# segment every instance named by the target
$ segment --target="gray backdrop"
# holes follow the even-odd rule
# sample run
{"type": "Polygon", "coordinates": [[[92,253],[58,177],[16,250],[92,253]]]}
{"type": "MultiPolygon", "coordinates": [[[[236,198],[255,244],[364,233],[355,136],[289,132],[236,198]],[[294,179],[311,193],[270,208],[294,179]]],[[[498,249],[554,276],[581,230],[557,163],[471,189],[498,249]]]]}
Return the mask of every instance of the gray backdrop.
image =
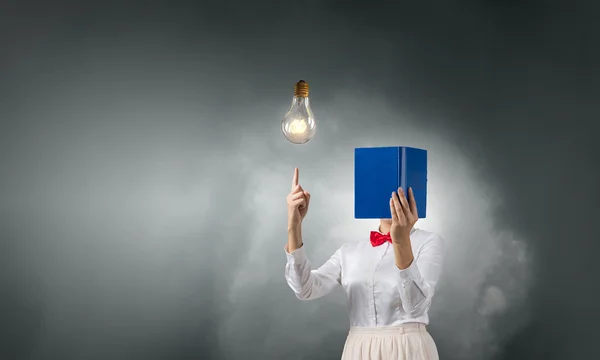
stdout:
{"type": "Polygon", "coordinates": [[[0,181],[0,359],[337,359],[349,325],[342,291],[312,302],[299,302],[284,282],[286,227],[285,199],[295,165],[300,168],[300,183],[314,195],[303,233],[311,261],[319,266],[345,241],[364,241],[378,221],[353,220],[353,148],[364,146],[408,145],[429,149],[429,217],[416,226],[441,233],[448,245],[446,265],[431,312],[431,330],[443,359],[588,359],[600,356],[593,335],[598,321],[597,240],[599,153],[593,142],[597,133],[599,83],[598,5],[591,1],[398,1],[394,2],[296,1],[68,1],[4,1],[0,6],[0,154],[2,167],[0,181]],[[280,132],[280,121],[290,104],[295,81],[308,80],[318,128],[315,138],[305,146],[288,144],[280,132]]]}

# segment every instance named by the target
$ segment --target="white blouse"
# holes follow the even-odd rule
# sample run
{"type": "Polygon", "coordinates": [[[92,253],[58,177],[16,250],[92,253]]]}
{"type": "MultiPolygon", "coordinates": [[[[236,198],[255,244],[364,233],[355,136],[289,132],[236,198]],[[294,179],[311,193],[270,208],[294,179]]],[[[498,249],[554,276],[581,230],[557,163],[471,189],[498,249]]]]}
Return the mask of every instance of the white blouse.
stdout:
{"type": "Polygon", "coordinates": [[[406,269],[401,270],[396,266],[393,245],[388,242],[374,248],[368,238],[362,241],[345,244],[335,252],[327,262],[317,269],[313,271],[303,246],[290,253],[285,246],[287,261],[285,272],[286,281],[300,300],[309,300],[321,297],[333,291],[338,284],[342,286],[346,296],[351,326],[369,327],[378,326],[390,326],[413,322],[429,324],[428,311],[430,307],[435,287],[441,272],[443,256],[443,239],[434,233],[414,228],[410,236],[415,261],[406,269]]]}

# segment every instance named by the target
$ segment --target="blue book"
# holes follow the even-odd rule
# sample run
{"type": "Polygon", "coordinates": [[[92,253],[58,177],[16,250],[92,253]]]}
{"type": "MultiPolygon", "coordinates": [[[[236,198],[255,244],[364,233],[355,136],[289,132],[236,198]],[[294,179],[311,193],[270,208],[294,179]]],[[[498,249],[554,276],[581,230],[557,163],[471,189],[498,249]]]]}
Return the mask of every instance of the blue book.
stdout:
{"type": "Polygon", "coordinates": [[[397,191],[399,187],[403,188],[408,199],[408,188],[412,187],[417,206],[419,218],[426,218],[427,180],[427,150],[408,147],[375,147],[371,148],[355,148],[355,219],[391,219],[389,202],[392,192],[397,191]]]}

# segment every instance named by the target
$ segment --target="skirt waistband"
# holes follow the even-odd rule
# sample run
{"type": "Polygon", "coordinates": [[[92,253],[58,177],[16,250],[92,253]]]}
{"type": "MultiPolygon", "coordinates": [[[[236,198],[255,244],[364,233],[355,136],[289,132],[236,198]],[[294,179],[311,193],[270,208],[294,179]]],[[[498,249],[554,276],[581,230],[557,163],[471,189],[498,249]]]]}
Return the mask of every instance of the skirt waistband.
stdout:
{"type": "Polygon", "coordinates": [[[350,327],[349,334],[371,334],[375,335],[392,334],[403,334],[407,332],[421,332],[419,331],[427,332],[425,324],[419,323],[406,323],[401,325],[393,326],[382,326],[370,327],[354,326],[350,327]]]}

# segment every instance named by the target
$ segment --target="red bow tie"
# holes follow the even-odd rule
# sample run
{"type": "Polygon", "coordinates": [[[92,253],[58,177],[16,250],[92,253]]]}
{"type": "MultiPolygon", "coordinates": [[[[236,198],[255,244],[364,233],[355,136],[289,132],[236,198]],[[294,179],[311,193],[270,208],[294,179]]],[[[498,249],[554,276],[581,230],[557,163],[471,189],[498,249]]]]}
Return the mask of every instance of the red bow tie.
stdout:
{"type": "Polygon", "coordinates": [[[385,234],[383,234],[377,231],[371,231],[370,237],[370,241],[373,247],[379,246],[385,243],[386,241],[391,243],[392,242],[391,237],[389,233],[385,234]]]}

